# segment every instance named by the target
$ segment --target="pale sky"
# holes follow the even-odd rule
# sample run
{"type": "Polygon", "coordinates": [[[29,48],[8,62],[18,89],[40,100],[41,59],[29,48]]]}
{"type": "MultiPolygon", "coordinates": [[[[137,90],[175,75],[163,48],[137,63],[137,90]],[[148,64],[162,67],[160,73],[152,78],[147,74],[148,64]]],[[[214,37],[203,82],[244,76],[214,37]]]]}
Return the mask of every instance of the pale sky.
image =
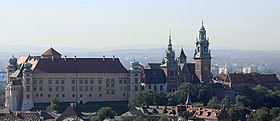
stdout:
{"type": "Polygon", "coordinates": [[[168,31],[172,30],[172,40],[174,45],[187,47],[194,46],[195,39],[198,35],[198,31],[201,26],[201,21],[203,18],[207,33],[210,40],[210,48],[215,49],[221,48],[228,49],[273,49],[279,50],[280,42],[280,0],[0,0],[0,41],[2,45],[24,45],[39,46],[47,48],[51,45],[57,48],[62,47],[68,47],[105,48],[119,46],[125,47],[141,45],[135,48],[141,49],[141,46],[148,45],[155,45],[155,48],[160,47],[165,47],[168,42],[168,31]]]}

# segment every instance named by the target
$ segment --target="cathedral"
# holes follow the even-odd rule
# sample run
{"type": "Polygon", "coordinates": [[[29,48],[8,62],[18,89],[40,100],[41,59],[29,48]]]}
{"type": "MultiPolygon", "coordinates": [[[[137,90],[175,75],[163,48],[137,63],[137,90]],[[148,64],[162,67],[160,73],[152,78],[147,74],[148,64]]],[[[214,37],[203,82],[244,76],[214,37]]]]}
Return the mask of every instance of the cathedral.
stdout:
{"type": "Polygon", "coordinates": [[[183,82],[198,83],[211,83],[211,55],[209,47],[209,40],[206,36],[206,31],[202,22],[202,26],[199,32],[199,37],[196,41],[196,47],[194,55],[194,59],[195,63],[187,63],[187,57],[182,47],[179,57],[176,57],[173,48],[171,35],[169,35],[169,42],[164,57],[160,63],[149,63],[145,66],[143,66],[138,62],[135,61],[130,64],[131,68],[127,70],[122,64],[119,59],[114,56],[111,58],[88,58],[77,58],[75,55],[74,58],[62,57],[60,53],[53,48],[50,48],[40,55],[32,56],[30,55],[17,58],[13,56],[9,59],[9,63],[6,68],[7,78],[5,90],[5,107],[12,111],[23,110],[29,110],[33,108],[35,104],[44,103],[49,103],[51,99],[55,97],[61,102],[73,102],[83,104],[88,102],[117,101],[127,101],[134,97],[136,93],[142,90],[148,89],[166,93],[176,91],[179,84],[183,82]]]}
{"type": "MultiPolygon", "coordinates": [[[[145,67],[136,62],[131,63],[130,73],[132,69],[134,74],[135,72],[134,67],[137,67],[138,75],[141,75],[141,89],[147,89],[159,91],[164,92],[173,92],[177,90],[179,84],[183,82],[196,83],[202,83],[207,84],[212,81],[211,66],[211,53],[209,47],[209,38],[206,37],[206,31],[202,21],[202,25],[199,31],[199,36],[196,40],[196,45],[193,60],[194,58],[194,63],[187,63],[187,57],[182,47],[179,57],[176,58],[175,53],[172,46],[172,42],[171,33],[169,36],[169,42],[166,50],[165,51],[165,55],[161,62],[162,63],[148,63],[145,67]]],[[[130,79],[133,80],[133,78],[130,79]]]]}

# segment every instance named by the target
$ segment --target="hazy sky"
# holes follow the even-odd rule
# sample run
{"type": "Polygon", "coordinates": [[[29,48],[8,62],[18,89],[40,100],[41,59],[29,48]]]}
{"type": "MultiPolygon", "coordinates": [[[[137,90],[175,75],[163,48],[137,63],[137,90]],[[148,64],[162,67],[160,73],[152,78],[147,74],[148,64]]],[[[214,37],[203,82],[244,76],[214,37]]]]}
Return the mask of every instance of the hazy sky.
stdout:
{"type": "Polygon", "coordinates": [[[220,48],[241,49],[275,49],[279,50],[280,42],[280,0],[0,0],[0,40],[2,45],[24,45],[39,46],[47,48],[51,45],[57,48],[62,47],[68,47],[105,48],[117,46],[128,47],[131,45],[136,48],[141,48],[145,45],[149,46],[154,45],[155,48],[160,47],[165,47],[168,42],[168,30],[172,31],[173,45],[188,47],[194,47],[195,39],[198,35],[198,31],[201,25],[201,21],[203,18],[212,49],[220,48]],[[142,45],[137,47],[134,45],[142,45]]]}

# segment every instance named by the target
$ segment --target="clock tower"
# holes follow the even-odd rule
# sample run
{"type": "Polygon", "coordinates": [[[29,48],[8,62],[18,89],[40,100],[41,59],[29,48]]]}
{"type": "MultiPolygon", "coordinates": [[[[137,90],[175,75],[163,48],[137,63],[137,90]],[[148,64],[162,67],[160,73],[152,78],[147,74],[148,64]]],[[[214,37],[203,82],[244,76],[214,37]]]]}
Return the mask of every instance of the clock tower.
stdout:
{"type": "Polygon", "coordinates": [[[210,83],[212,78],[211,70],[211,55],[209,47],[209,38],[206,38],[206,31],[202,21],[202,26],[199,31],[199,38],[196,39],[196,47],[194,55],[195,67],[195,72],[197,76],[200,80],[201,83],[210,83]]]}

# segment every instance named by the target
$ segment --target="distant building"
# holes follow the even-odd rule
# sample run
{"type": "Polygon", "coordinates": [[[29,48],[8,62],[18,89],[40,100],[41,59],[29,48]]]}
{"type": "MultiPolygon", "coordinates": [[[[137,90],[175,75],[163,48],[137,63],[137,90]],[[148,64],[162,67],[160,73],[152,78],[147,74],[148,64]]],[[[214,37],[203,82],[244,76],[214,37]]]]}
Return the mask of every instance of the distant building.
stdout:
{"type": "Polygon", "coordinates": [[[251,67],[249,66],[250,67],[245,67],[241,70],[244,70],[241,72],[246,73],[251,73],[251,67]]]}
{"type": "Polygon", "coordinates": [[[5,106],[11,110],[28,110],[32,108],[35,103],[50,103],[51,98],[55,97],[61,101],[59,102],[71,102],[82,103],[98,101],[128,101],[128,94],[127,90],[129,81],[129,74],[126,68],[121,63],[119,59],[114,57],[112,58],[73,58],[61,57],[61,54],[52,48],[50,48],[40,56],[23,56],[18,59],[14,57],[9,59],[9,64],[7,67],[7,77],[6,93],[5,95],[6,99],[5,106]]]}
{"type": "Polygon", "coordinates": [[[280,84],[280,82],[278,78],[277,78],[275,74],[268,74],[250,73],[228,73],[225,78],[223,83],[228,87],[233,89],[237,91],[241,91],[245,88],[243,87],[253,87],[257,85],[261,85],[269,88],[273,88],[274,85],[280,84]]]}

